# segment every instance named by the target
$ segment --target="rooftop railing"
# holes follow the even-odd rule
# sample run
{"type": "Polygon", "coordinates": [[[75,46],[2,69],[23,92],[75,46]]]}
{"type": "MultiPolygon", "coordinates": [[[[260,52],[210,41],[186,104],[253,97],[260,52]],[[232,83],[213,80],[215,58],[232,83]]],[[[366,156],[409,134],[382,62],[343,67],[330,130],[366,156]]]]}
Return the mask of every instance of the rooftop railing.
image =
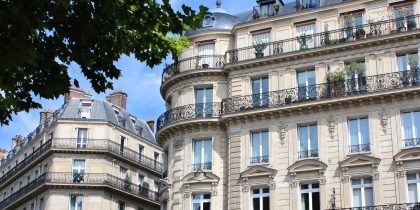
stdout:
{"type": "Polygon", "coordinates": [[[132,183],[131,182],[114,176],[109,174],[93,174],[87,173],[83,174],[83,181],[74,182],[74,174],[70,173],[47,173],[40,176],[33,181],[28,184],[10,195],[2,201],[0,203],[0,209],[4,209],[7,207],[20,200],[19,198],[26,195],[36,188],[42,185],[54,184],[56,186],[61,184],[66,185],[71,184],[69,185],[77,186],[102,185],[106,187],[112,187],[130,194],[141,197],[147,200],[155,202],[159,202],[159,193],[140,186],[132,183]]]}
{"type": "Polygon", "coordinates": [[[167,111],[158,118],[157,123],[157,128],[158,130],[167,125],[177,122],[190,119],[211,118],[217,118],[221,116],[221,102],[217,103],[202,103],[192,104],[174,108],[167,111]]]}
{"type": "Polygon", "coordinates": [[[220,69],[223,67],[224,63],[224,56],[222,55],[203,55],[199,56],[196,56],[184,59],[170,65],[167,65],[164,69],[162,75],[162,83],[163,83],[170,78],[182,72],[183,72],[206,69],[220,69]]]}
{"type": "Polygon", "coordinates": [[[329,30],[326,28],[323,32],[312,34],[303,34],[293,38],[277,41],[265,43],[262,46],[263,50],[259,52],[255,50],[257,48],[261,49],[261,46],[250,46],[236,49],[228,50],[225,55],[225,64],[230,64],[242,61],[257,59],[265,57],[284,55],[288,53],[303,51],[310,49],[326,47],[365,40],[400,33],[417,30],[420,23],[420,15],[411,15],[406,17],[396,18],[391,20],[375,22],[358,26],[346,27],[336,30],[329,30]]]}

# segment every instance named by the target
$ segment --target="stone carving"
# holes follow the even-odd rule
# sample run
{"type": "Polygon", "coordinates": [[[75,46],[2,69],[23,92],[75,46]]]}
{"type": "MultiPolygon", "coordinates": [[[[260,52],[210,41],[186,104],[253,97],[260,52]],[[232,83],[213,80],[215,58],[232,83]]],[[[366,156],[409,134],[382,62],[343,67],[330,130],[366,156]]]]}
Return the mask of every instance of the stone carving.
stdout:
{"type": "Polygon", "coordinates": [[[174,145],[176,150],[180,150],[182,148],[183,144],[183,139],[179,139],[174,141],[174,145]]]}
{"type": "Polygon", "coordinates": [[[336,127],[336,119],[334,117],[330,117],[330,119],[328,121],[328,129],[330,136],[331,139],[335,139],[334,138],[336,127]]]}
{"type": "Polygon", "coordinates": [[[281,145],[284,145],[286,136],[286,127],[285,125],[281,125],[278,129],[279,137],[280,137],[280,141],[281,145]]]}
{"type": "Polygon", "coordinates": [[[387,111],[384,109],[383,111],[379,112],[379,116],[380,124],[385,135],[386,133],[388,124],[387,111]]]}

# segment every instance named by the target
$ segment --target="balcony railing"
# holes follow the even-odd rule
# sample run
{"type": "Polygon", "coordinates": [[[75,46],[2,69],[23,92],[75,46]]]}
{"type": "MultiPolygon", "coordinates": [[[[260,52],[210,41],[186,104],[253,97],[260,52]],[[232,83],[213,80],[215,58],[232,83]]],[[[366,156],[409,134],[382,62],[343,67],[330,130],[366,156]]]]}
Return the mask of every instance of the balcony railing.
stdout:
{"type": "Polygon", "coordinates": [[[389,204],[373,206],[358,207],[344,208],[338,208],[328,209],[331,210],[420,210],[420,203],[404,203],[400,204],[389,204]]]}
{"type": "Polygon", "coordinates": [[[350,145],[349,148],[351,154],[363,153],[370,152],[371,150],[371,148],[370,144],[358,144],[356,145],[350,145]]]}
{"type": "Polygon", "coordinates": [[[269,162],[269,157],[268,155],[266,156],[259,156],[251,157],[250,163],[251,165],[264,164],[269,162]]]}
{"type": "Polygon", "coordinates": [[[416,147],[420,147],[420,138],[413,138],[411,139],[406,139],[404,140],[405,144],[406,149],[407,148],[416,147]]]}
{"type": "Polygon", "coordinates": [[[368,24],[352,27],[347,27],[336,30],[329,30],[327,29],[323,32],[312,34],[301,35],[297,37],[288,39],[266,43],[267,45],[263,51],[258,53],[255,50],[254,46],[228,50],[225,55],[225,63],[228,64],[270,56],[277,56],[309,49],[327,47],[352,42],[386,36],[392,34],[403,33],[409,31],[417,30],[420,23],[420,15],[413,15],[409,16],[385,21],[380,21],[368,24]]]}
{"type": "Polygon", "coordinates": [[[163,71],[162,78],[162,83],[163,83],[170,78],[182,72],[190,71],[195,70],[207,69],[222,68],[224,64],[224,56],[222,55],[200,55],[202,56],[197,56],[181,60],[173,64],[169,65],[166,66],[163,71]]]}
{"type": "Polygon", "coordinates": [[[205,171],[211,171],[212,169],[212,162],[206,162],[204,163],[196,163],[191,165],[191,170],[192,172],[205,171]]]}
{"type": "Polygon", "coordinates": [[[301,161],[303,159],[318,158],[319,156],[318,150],[303,150],[298,153],[298,157],[301,161]]]}
{"type": "Polygon", "coordinates": [[[196,104],[192,104],[184,106],[174,108],[169,110],[160,116],[157,121],[157,128],[158,130],[165,126],[176,122],[190,119],[211,118],[216,118],[220,117],[221,113],[221,103],[198,103],[196,104]]]}
{"type": "Polygon", "coordinates": [[[315,85],[274,91],[261,94],[234,97],[225,99],[222,100],[223,106],[222,114],[234,113],[249,110],[271,107],[277,107],[313,101],[319,101],[357,95],[361,95],[398,89],[420,86],[420,71],[414,70],[413,71],[397,72],[371,76],[355,79],[351,79],[341,82],[332,82],[315,85]]]}
{"type": "Polygon", "coordinates": [[[132,183],[126,180],[113,176],[109,174],[90,174],[88,173],[83,175],[83,181],[78,182],[74,182],[74,175],[71,173],[46,173],[37,178],[33,181],[0,202],[0,209],[4,209],[15,202],[19,201],[19,198],[26,195],[31,191],[36,188],[42,185],[54,184],[56,186],[60,184],[66,185],[69,184],[76,186],[103,185],[103,186],[112,187],[117,189],[143,198],[155,202],[159,202],[159,196],[158,192],[155,192],[148,189],[132,183]]]}

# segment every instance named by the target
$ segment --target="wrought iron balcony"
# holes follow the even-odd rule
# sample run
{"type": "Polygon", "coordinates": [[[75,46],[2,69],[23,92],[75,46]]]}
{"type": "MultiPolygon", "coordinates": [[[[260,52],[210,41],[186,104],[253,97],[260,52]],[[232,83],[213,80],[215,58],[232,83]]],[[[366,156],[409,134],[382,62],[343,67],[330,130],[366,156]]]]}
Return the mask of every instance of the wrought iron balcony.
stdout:
{"type": "Polygon", "coordinates": [[[242,61],[257,59],[265,57],[284,55],[288,53],[303,51],[310,49],[339,45],[345,43],[355,42],[368,39],[372,39],[389,35],[417,30],[420,23],[420,15],[413,15],[409,16],[385,21],[380,21],[363,25],[352,27],[346,27],[336,30],[328,30],[327,26],[323,32],[312,34],[306,34],[293,38],[266,43],[267,45],[265,49],[260,52],[256,52],[254,46],[250,46],[236,49],[228,50],[225,55],[225,64],[230,64],[242,61]]]}
{"type": "Polygon", "coordinates": [[[224,99],[222,100],[223,105],[222,114],[236,113],[239,112],[249,110],[272,107],[280,107],[289,105],[314,101],[319,101],[340,98],[349,96],[362,95],[412,87],[420,86],[420,71],[414,70],[413,71],[397,72],[371,76],[355,79],[351,79],[341,82],[334,82],[326,83],[310,86],[286,89],[259,94],[244,96],[240,96],[224,99]]]}
{"type": "Polygon", "coordinates": [[[205,171],[211,171],[212,169],[212,162],[206,162],[204,163],[196,163],[191,165],[191,170],[192,172],[205,171]]]}
{"type": "Polygon", "coordinates": [[[401,204],[389,204],[373,206],[358,207],[344,208],[331,208],[328,210],[420,210],[420,203],[403,203],[401,204]]]}
{"type": "Polygon", "coordinates": [[[304,150],[299,152],[298,154],[298,158],[301,160],[303,159],[318,158],[319,156],[318,150],[317,149],[315,150],[304,150]]]}
{"type": "Polygon", "coordinates": [[[198,103],[196,104],[192,104],[174,108],[167,111],[158,118],[157,123],[157,128],[158,130],[170,124],[181,121],[190,119],[213,118],[219,118],[221,114],[221,103],[198,103]]]}
{"type": "Polygon", "coordinates": [[[162,76],[162,83],[163,83],[170,78],[182,72],[197,70],[208,69],[220,69],[223,67],[224,63],[224,56],[222,55],[200,55],[202,56],[197,56],[184,59],[170,65],[168,65],[164,68],[162,76]]]}
{"type": "Polygon", "coordinates": [[[352,154],[363,153],[370,152],[371,150],[370,144],[356,144],[358,145],[353,145],[349,146],[350,153],[352,154]]]}
{"type": "Polygon", "coordinates": [[[266,156],[259,156],[251,157],[250,163],[251,165],[264,164],[269,162],[269,157],[268,155],[266,156]]]}
{"type": "Polygon", "coordinates": [[[411,139],[406,139],[404,140],[405,144],[406,149],[407,148],[416,147],[420,147],[420,138],[413,138],[411,139]]]}
{"type": "Polygon", "coordinates": [[[26,195],[36,188],[42,185],[48,185],[52,184],[56,187],[60,185],[85,186],[93,185],[96,187],[99,185],[106,187],[116,188],[117,189],[135,196],[138,196],[153,202],[158,203],[160,199],[159,197],[159,193],[140,186],[132,183],[130,181],[119,178],[109,174],[93,174],[87,173],[83,175],[83,180],[79,182],[74,182],[74,174],[70,173],[46,173],[37,178],[33,181],[0,202],[0,209],[4,209],[15,202],[19,201],[19,198],[26,195]]]}

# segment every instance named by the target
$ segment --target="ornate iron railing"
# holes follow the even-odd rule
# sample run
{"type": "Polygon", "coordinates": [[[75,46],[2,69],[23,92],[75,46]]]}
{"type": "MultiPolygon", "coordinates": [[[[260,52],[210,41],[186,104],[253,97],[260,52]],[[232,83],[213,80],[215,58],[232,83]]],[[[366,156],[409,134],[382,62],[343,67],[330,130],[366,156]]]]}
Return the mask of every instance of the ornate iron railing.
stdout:
{"type": "Polygon", "coordinates": [[[370,152],[371,150],[370,144],[359,144],[355,145],[350,145],[349,148],[351,154],[358,153],[370,152]]]}
{"type": "Polygon", "coordinates": [[[407,148],[420,146],[420,138],[414,138],[410,139],[406,139],[404,140],[405,144],[406,149],[407,148]]]}
{"type": "Polygon", "coordinates": [[[109,174],[95,174],[87,173],[83,174],[83,180],[75,182],[74,178],[74,174],[70,173],[46,173],[37,178],[36,179],[9,196],[0,202],[0,209],[3,209],[8,206],[19,200],[19,198],[27,194],[34,189],[44,184],[55,184],[53,185],[62,184],[70,184],[76,186],[83,185],[101,185],[116,188],[123,191],[146,199],[155,202],[160,202],[159,193],[140,186],[132,183],[130,181],[119,178],[109,174]]]}
{"type": "Polygon", "coordinates": [[[208,171],[212,170],[212,162],[206,162],[204,163],[196,163],[191,165],[191,170],[192,172],[203,171],[208,171]]]}
{"type": "Polygon", "coordinates": [[[268,163],[269,161],[269,157],[268,155],[266,156],[259,156],[251,157],[250,164],[252,165],[261,164],[268,163]]]}
{"type": "Polygon", "coordinates": [[[390,204],[371,206],[360,207],[342,208],[332,208],[328,210],[420,210],[420,203],[403,203],[401,204],[390,204]]]}
{"type": "Polygon", "coordinates": [[[301,159],[317,158],[319,157],[319,154],[317,149],[315,150],[305,150],[298,152],[298,158],[301,159]]]}
{"type": "Polygon", "coordinates": [[[332,99],[356,95],[361,95],[371,93],[411,87],[420,86],[420,71],[414,70],[410,71],[398,72],[351,79],[341,82],[333,82],[295,88],[286,89],[259,94],[244,96],[240,96],[223,99],[222,104],[222,114],[233,113],[260,108],[275,107],[279,107],[299,103],[332,99]]]}
{"type": "Polygon", "coordinates": [[[199,103],[195,104],[192,104],[174,108],[167,111],[158,118],[157,123],[157,128],[158,130],[165,126],[176,122],[190,119],[209,118],[216,118],[220,117],[221,113],[221,103],[199,103]]]}
{"type": "Polygon", "coordinates": [[[224,63],[224,55],[202,55],[200,56],[196,56],[184,59],[170,65],[167,65],[164,69],[162,75],[162,83],[163,83],[170,78],[182,72],[190,71],[194,70],[209,69],[219,68],[220,69],[223,67],[224,63]]]}
{"type": "Polygon", "coordinates": [[[299,51],[303,51],[308,49],[319,48],[357,41],[380,37],[392,34],[401,33],[409,31],[417,30],[420,23],[420,15],[410,15],[410,16],[384,21],[380,21],[368,24],[352,27],[346,27],[336,30],[328,30],[327,26],[324,31],[319,33],[302,35],[297,37],[279,41],[269,42],[264,50],[258,53],[255,50],[254,46],[250,46],[236,49],[228,50],[225,55],[225,64],[236,63],[238,62],[272,56],[276,56],[299,51]]]}

